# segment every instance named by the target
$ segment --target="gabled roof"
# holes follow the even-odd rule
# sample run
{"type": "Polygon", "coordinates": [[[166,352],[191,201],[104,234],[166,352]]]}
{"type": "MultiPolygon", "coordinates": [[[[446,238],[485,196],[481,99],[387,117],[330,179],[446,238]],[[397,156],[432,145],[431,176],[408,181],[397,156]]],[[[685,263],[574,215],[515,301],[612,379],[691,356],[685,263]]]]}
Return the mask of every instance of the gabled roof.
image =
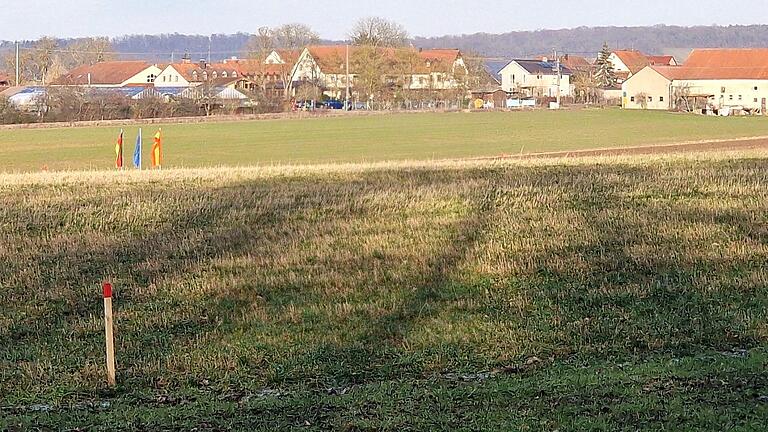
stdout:
{"type": "Polygon", "coordinates": [[[668,55],[663,55],[659,56],[651,55],[647,57],[651,65],[666,66],[672,66],[676,64],[674,56],[668,55]]]}
{"type": "Polygon", "coordinates": [[[591,69],[593,65],[585,57],[567,54],[561,57],[561,63],[569,69],[574,70],[580,70],[582,71],[591,69]]]}
{"type": "Polygon", "coordinates": [[[233,78],[241,77],[245,75],[241,62],[247,62],[244,60],[231,60],[224,63],[218,63],[206,64],[205,69],[199,63],[179,63],[168,65],[175,69],[187,82],[199,82],[203,81],[203,77],[206,73],[211,79],[215,72],[216,78],[223,78],[226,72],[227,78],[232,78],[233,72],[237,76],[233,78]]]}
{"type": "Polygon", "coordinates": [[[698,49],[693,51],[683,66],[649,66],[669,80],[729,80],[734,79],[757,80],[768,80],[768,49],[698,49]]]}
{"type": "Polygon", "coordinates": [[[671,81],[674,80],[689,79],[688,76],[689,72],[686,67],[678,66],[664,66],[650,65],[648,67],[654,70],[663,76],[671,81]]]}
{"type": "MultiPolygon", "coordinates": [[[[507,64],[516,63],[532,75],[556,75],[557,63],[553,61],[529,60],[524,59],[516,59],[507,64]]],[[[566,75],[572,75],[572,71],[567,67],[562,64],[560,66],[561,74],[566,75]]]]}
{"type": "MultiPolygon", "coordinates": [[[[461,52],[457,49],[439,49],[417,50],[413,48],[376,48],[388,61],[394,62],[403,55],[411,55],[419,60],[411,72],[418,74],[427,74],[431,72],[450,72],[457,60],[461,58],[461,52]]],[[[347,47],[343,45],[327,45],[325,46],[314,46],[306,47],[309,53],[324,73],[338,74],[344,73],[346,66],[346,53],[347,47]]],[[[354,69],[355,56],[365,48],[355,46],[349,46],[350,68],[354,69]]],[[[352,69],[350,73],[356,73],[352,69]]]]}
{"type": "Polygon", "coordinates": [[[451,64],[455,63],[461,56],[461,53],[459,49],[425,49],[419,51],[419,56],[425,60],[440,61],[445,62],[451,64]]]}
{"type": "Polygon", "coordinates": [[[690,55],[683,66],[688,72],[690,79],[768,79],[768,48],[752,48],[748,49],[695,49],[690,55]]]}
{"type": "Polygon", "coordinates": [[[617,50],[613,52],[630,71],[633,74],[637,73],[645,67],[651,64],[648,56],[639,51],[633,50],[617,50]]]}
{"type": "Polygon", "coordinates": [[[294,65],[300,56],[302,52],[301,50],[292,50],[280,49],[275,51],[279,56],[285,63],[290,65],[294,65]]]}
{"type": "Polygon", "coordinates": [[[117,85],[121,84],[152,66],[148,63],[144,61],[112,61],[108,62],[103,62],[92,65],[85,65],[78,67],[56,80],[53,84],[64,85],[84,85],[88,84],[99,85],[117,85]]]}

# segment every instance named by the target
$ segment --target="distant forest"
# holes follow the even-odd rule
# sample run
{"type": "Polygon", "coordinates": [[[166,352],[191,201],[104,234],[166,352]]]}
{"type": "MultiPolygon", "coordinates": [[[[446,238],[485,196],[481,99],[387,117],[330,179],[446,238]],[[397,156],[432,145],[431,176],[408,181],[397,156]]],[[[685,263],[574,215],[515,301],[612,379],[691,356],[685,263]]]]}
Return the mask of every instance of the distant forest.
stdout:
{"type": "Polygon", "coordinates": [[[425,47],[451,47],[489,57],[511,58],[516,57],[527,57],[549,53],[556,47],[561,52],[594,57],[605,42],[613,49],[635,49],[651,54],[667,54],[676,55],[682,62],[692,48],[723,47],[768,47],[768,25],[734,26],[707,26],[687,27],[658,25],[650,27],[583,27],[572,29],[511,32],[502,34],[477,34],[414,39],[414,45],[425,47]]]}
{"type": "MultiPolygon", "coordinates": [[[[466,52],[490,58],[527,57],[550,53],[554,47],[561,52],[594,57],[605,41],[612,48],[633,48],[652,54],[674,54],[682,61],[693,47],[768,47],[768,25],[734,26],[708,26],[686,27],[659,25],[650,27],[582,27],[573,29],[526,31],[519,31],[500,34],[476,34],[425,38],[416,36],[412,41],[414,46],[426,48],[458,48],[466,52]]],[[[131,35],[114,38],[113,44],[121,59],[143,59],[160,62],[169,62],[173,59],[178,60],[187,52],[195,60],[208,57],[209,50],[212,60],[220,60],[233,56],[244,57],[247,53],[242,50],[250,36],[244,32],[232,35],[216,35],[210,36],[172,34],[154,35],[131,35]]],[[[12,42],[0,42],[0,53],[12,50],[12,42]]],[[[61,40],[59,45],[63,48],[75,40],[61,40]]],[[[344,43],[340,41],[323,41],[323,43],[344,43]]],[[[23,46],[31,46],[33,42],[27,41],[23,46]]]]}

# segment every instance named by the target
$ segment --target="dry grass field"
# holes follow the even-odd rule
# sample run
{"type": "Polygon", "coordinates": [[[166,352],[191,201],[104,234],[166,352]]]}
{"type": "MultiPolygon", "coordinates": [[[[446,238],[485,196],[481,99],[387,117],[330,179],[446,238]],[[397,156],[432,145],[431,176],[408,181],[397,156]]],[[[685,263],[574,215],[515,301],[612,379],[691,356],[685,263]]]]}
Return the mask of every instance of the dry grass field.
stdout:
{"type": "Polygon", "coordinates": [[[416,163],[122,173],[112,172],[6,175],[0,181],[0,430],[588,430],[765,430],[768,409],[768,153],[753,153],[509,162],[416,163]],[[115,283],[119,388],[107,389],[104,377],[100,283],[107,278],[115,283]]]}

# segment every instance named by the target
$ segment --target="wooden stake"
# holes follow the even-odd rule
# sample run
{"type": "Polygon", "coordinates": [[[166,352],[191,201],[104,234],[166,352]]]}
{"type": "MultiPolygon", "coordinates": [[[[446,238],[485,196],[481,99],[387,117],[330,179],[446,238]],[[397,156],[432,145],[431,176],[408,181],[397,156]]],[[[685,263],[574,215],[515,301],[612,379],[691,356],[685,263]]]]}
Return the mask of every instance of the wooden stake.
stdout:
{"type": "Polygon", "coordinates": [[[114,338],[113,309],[112,311],[112,286],[108,281],[103,284],[104,305],[105,311],[105,323],[106,345],[107,376],[108,384],[112,387],[116,387],[116,372],[115,361],[114,338]]]}

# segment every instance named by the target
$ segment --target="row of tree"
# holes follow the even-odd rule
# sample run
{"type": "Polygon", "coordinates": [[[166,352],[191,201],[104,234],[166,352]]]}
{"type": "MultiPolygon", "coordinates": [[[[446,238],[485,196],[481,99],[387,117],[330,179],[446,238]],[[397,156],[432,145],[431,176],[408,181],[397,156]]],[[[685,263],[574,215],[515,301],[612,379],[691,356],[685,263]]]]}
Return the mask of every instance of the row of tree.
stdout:
{"type": "MultiPolygon", "coordinates": [[[[22,48],[19,54],[19,61],[20,83],[13,83],[20,85],[31,83],[46,85],[50,83],[60,76],[77,67],[117,58],[109,38],[90,38],[80,39],[64,47],[60,43],[57,39],[50,37],[43,37],[31,46],[22,48]]],[[[16,55],[15,51],[9,51],[3,56],[2,60],[8,71],[16,71],[16,55]]],[[[15,74],[11,74],[11,79],[15,81],[15,74]]]]}

